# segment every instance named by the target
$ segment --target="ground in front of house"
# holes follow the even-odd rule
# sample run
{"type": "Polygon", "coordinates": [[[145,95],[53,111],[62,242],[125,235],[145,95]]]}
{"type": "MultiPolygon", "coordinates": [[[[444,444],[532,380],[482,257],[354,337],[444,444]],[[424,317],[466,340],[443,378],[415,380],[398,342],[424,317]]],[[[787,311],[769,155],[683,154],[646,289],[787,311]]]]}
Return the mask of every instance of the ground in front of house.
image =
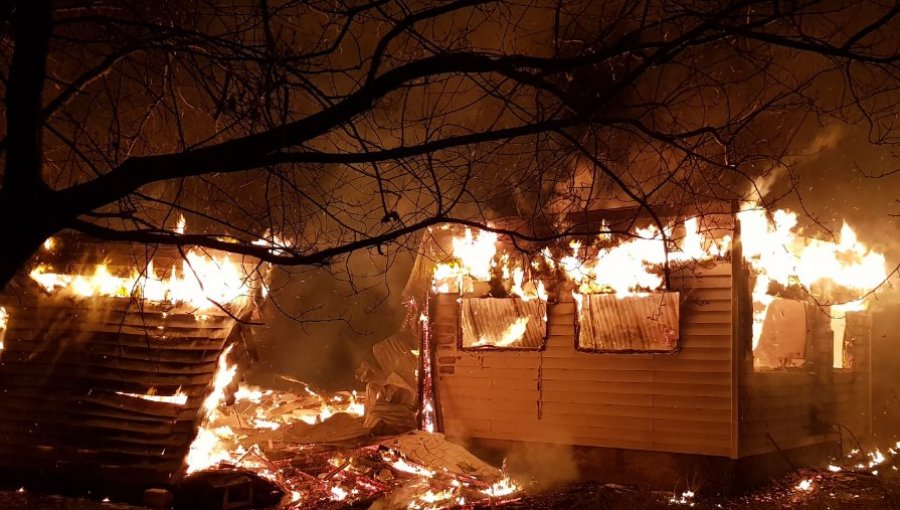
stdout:
{"type": "MultiPolygon", "coordinates": [[[[826,470],[804,470],[775,479],[770,484],[744,496],[730,497],[711,497],[681,493],[650,491],[620,485],[593,483],[567,485],[524,496],[497,508],[508,510],[636,510],[691,508],[701,510],[742,510],[775,509],[811,510],[870,509],[877,510],[900,509],[900,474],[891,467],[882,465],[875,469],[856,469],[833,472],[826,470]]],[[[0,508],[7,510],[144,510],[141,508],[98,499],[74,498],[40,494],[29,491],[0,491],[0,508]]],[[[336,502],[328,508],[369,508],[368,503],[348,507],[336,502]]]]}

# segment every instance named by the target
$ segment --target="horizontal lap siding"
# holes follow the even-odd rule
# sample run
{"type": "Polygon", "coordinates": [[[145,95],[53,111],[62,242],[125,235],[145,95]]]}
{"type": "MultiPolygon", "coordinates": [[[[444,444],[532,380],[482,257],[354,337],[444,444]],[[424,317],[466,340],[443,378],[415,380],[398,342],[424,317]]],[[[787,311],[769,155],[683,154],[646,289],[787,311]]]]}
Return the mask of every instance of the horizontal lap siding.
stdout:
{"type": "Polygon", "coordinates": [[[828,318],[814,307],[810,307],[810,329],[816,349],[807,354],[813,364],[810,368],[785,371],[755,371],[748,365],[742,367],[740,417],[740,456],[744,457],[787,450],[837,440],[840,432],[849,429],[854,436],[866,436],[869,431],[869,407],[868,386],[869,382],[868,337],[867,323],[860,323],[857,318],[848,319],[847,333],[864,338],[858,347],[855,367],[848,370],[835,370],[831,368],[832,334],[828,318]]]}
{"type": "Polygon", "coordinates": [[[672,354],[600,354],[575,351],[575,305],[570,301],[549,306],[548,341],[544,352],[518,351],[463,352],[457,350],[458,306],[455,295],[437,295],[432,320],[436,349],[438,399],[445,432],[450,436],[573,444],[578,445],[729,456],[732,452],[731,263],[718,263],[696,275],[672,275],[673,289],[682,293],[680,353],[672,354]]]}
{"type": "MultiPolygon", "coordinates": [[[[151,485],[171,482],[180,472],[202,416],[202,404],[210,390],[218,359],[236,322],[232,314],[242,315],[247,310],[235,302],[226,311],[215,308],[201,310],[202,317],[187,305],[173,307],[126,298],[102,297],[83,299],[46,293],[22,271],[0,298],[10,315],[0,361],[0,469],[33,476],[84,481],[90,483],[151,485]],[[184,405],[133,397],[154,391],[160,395],[172,395],[180,391],[188,396],[184,405]]],[[[145,252],[120,243],[94,245],[85,239],[65,237],[53,254],[60,269],[94,271],[84,264],[106,261],[114,274],[130,274],[133,261],[145,252]],[[62,264],[67,260],[79,260],[80,264],[62,264]]],[[[173,246],[153,252],[156,267],[169,267],[179,253],[173,246]]],[[[250,273],[254,266],[244,265],[250,273]]]]}
{"type": "Polygon", "coordinates": [[[821,388],[817,383],[817,375],[812,373],[762,372],[746,374],[743,380],[744,387],[740,409],[740,456],[748,456],[801,447],[820,442],[828,435],[826,402],[821,388]]]}

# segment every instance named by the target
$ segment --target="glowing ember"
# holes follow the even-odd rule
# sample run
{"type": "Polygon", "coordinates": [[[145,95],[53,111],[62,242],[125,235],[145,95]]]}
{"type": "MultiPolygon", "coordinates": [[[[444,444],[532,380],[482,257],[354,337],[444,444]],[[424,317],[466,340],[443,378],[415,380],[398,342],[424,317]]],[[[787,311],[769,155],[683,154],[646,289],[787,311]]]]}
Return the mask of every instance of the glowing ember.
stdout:
{"type": "Polygon", "coordinates": [[[870,461],[868,467],[871,468],[881,464],[886,460],[885,457],[879,449],[874,450],[876,451],[869,452],[870,461]]]}
{"type": "Polygon", "coordinates": [[[686,491],[682,492],[680,496],[674,495],[669,499],[669,503],[673,504],[694,506],[696,504],[693,500],[695,493],[692,491],[686,491]]]}
{"type": "Polygon", "coordinates": [[[174,395],[158,395],[153,388],[146,394],[142,394],[119,392],[115,392],[119,395],[142,399],[149,401],[172,404],[182,406],[186,404],[189,396],[179,388],[174,395]]]}
{"type": "Polygon", "coordinates": [[[92,275],[78,275],[55,273],[47,264],[40,264],[31,271],[30,277],[48,292],[76,297],[87,298],[96,296],[125,298],[135,296],[157,303],[186,303],[198,308],[215,308],[219,305],[239,302],[251,294],[251,283],[240,263],[233,262],[229,255],[216,256],[202,253],[196,250],[189,250],[179,272],[174,265],[168,272],[157,273],[151,260],[143,273],[134,268],[130,276],[114,276],[106,264],[97,264],[92,275]]]}
{"type": "Polygon", "coordinates": [[[420,476],[427,478],[431,478],[435,476],[435,472],[422,466],[412,464],[395,452],[391,451],[384,451],[382,454],[382,460],[391,465],[395,469],[403,472],[420,476]]]}
{"type": "Polygon", "coordinates": [[[510,495],[520,491],[521,487],[516,484],[512,479],[507,476],[505,476],[493,484],[488,488],[481,491],[491,497],[502,497],[510,495]]]}
{"type": "Polygon", "coordinates": [[[811,479],[805,479],[801,481],[800,481],[795,488],[798,490],[806,492],[811,491],[813,487],[813,483],[811,479]]]}
{"type": "Polygon", "coordinates": [[[832,464],[827,467],[828,471],[835,473],[838,472],[842,471],[842,468],[838,466],[832,464]]]}
{"type": "Polygon", "coordinates": [[[336,501],[342,501],[346,499],[348,495],[348,491],[338,486],[334,486],[330,488],[330,490],[332,495],[332,499],[336,501]]]}

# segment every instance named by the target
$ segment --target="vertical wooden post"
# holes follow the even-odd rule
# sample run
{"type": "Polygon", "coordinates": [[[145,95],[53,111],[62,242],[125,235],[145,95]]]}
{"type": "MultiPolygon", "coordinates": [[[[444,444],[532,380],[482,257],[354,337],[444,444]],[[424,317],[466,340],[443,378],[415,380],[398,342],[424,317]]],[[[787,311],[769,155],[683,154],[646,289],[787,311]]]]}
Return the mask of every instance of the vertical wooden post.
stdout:
{"type": "Polygon", "coordinates": [[[740,457],[740,405],[742,393],[740,387],[742,381],[741,374],[745,365],[744,330],[743,324],[745,312],[743,304],[748,283],[744,268],[740,227],[737,216],[739,205],[737,201],[732,201],[733,239],[731,253],[731,277],[732,281],[731,290],[732,294],[731,299],[732,308],[731,317],[732,330],[731,347],[731,408],[731,458],[736,459],[740,457]]]}

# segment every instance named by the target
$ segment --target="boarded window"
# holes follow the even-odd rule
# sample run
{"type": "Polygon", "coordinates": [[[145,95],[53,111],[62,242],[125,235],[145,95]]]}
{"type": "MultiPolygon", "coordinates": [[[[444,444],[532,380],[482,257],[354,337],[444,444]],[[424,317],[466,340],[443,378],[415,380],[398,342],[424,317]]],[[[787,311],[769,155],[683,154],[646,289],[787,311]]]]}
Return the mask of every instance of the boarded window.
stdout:
{"type": "Polygon", "coordinates": [[[759,368],[782,368],[799,367],[805,363],[807,339],[807,307],[805,302],[791,299],[774,298],[767,308],[758,344],[754,350],[754,367],[759,368]]]}
{"type": "Polygon", "coordinates": [[[678,349],[679,329],[679,292],[660,292],[620,297],[614,294],[591,294],[583,296],[579,314],[577,346],[579,350],[599,352],[673,352],[678,349]]]}
{"type": "Polygon", "coordinates": [[[461,334],[461,349],[522,349],[537,350],[542,348],[546,337],[547,328],[546,317],[546,302],[539,299],[526,301],[516,298],[462,298],[460,318],[461,334]]]}

